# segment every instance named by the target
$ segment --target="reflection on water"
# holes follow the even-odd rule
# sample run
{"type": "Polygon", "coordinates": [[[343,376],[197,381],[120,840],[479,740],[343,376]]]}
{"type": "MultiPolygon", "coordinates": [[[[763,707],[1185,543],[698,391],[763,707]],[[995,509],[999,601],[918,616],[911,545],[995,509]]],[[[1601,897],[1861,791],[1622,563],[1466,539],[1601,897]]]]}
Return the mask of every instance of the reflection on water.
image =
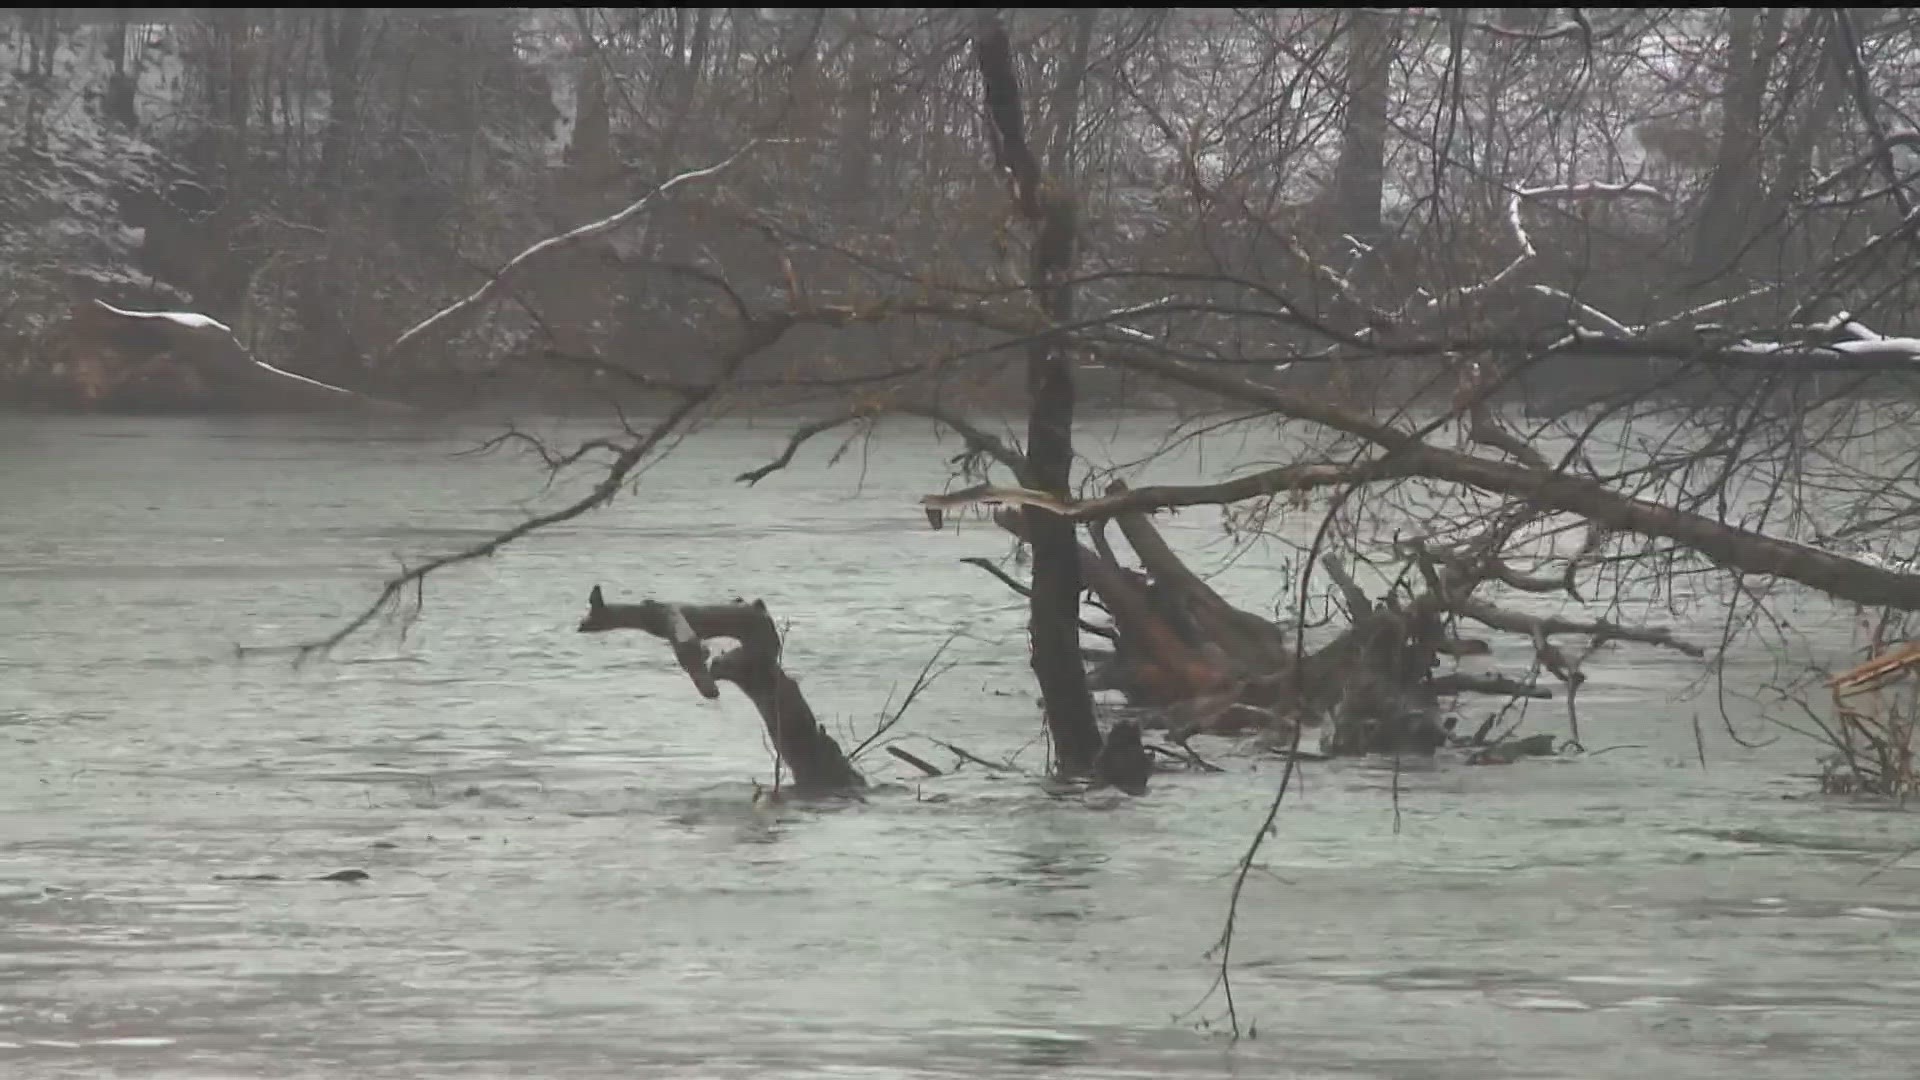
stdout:
{"type": "MultiPolygon", "coordinates": [[[[907,726],[997,758],[1034,737],[1019,604],[956,560],[1007,548],[988,524],[930,533],[912,503],[944,479],[929,436],[901,424],[857,476],[808,459],[748,492],[729,478],[778,451],[786,425],[719,425],[647,475],[642,495],[434,582],[415,631],[358,642],[330,664],[234,663],[231,645],[283,642],[334,628],[399,554],[421,555],[489,533],[543,477],[509,459],[450,457],[482,434],[277,421],[8,421],[0,457],[0,822],[0,1077],[844,1077],[849,1076],[1908,1077],[1920,1030],[1920,858],[1911,814],[1861,814],[1798,799],[1807,751],[1787,743],[1749,753],[1709,728],[1709,769],[1698,768],[1689,705],[1669,704],[1694,667],[1675,655],[1621,645],[1588,661],[1582,732],[1618,752],[1496,769],[1362,762],[1308,766],[1251,878],[1238,921],[1236,1000],[1261,1037],[1229,1050],[1218,1036],[1219,1000],[1176,1022],[1205,992],[1232,872],[1280,769],[1206,748],[1229,775],[1167,778],[1142,802],[1050,796],[1022,776],[896,777],[883,755],[865,759],[883,786],[864,805],[756,810],[749,796],[769,768],[758,719],[736,695],[704,702],[652,641],[572,632],[587,588],[692,600],[755,594],[791,623],[788,658],[828,722],[860,732],[955,627],[954,669],[915,704],[907,726]]],[[[1280,585],[1285,551],[1256,549],[1221,573],[1220,588],[1256,606],[1280,585]]],[[[1090,426],[1088,453],[1117,460],[1145,450],[1153,426],[1137,420],[1090,426]]],[[[1171,540],[1204,561],[1224,557],[1216,518],[1193,510],[1167,522],[1171,540]]],[[[1494,663],[1525,670],[1526,644],[1497,642],[1494,663]]],[[[1755,654],[1730,661],[1730,682],[1769,670],[1755,654]]],[[[1565,723],[1557,703],[1531,715],[1542,731],[1565,723]]],[[[1832,614],[1808,601],[1796,617],[1811,627],[1832,614]]],[[[1194,456],[1151,479],[1194,476],[1194,456]]]]}

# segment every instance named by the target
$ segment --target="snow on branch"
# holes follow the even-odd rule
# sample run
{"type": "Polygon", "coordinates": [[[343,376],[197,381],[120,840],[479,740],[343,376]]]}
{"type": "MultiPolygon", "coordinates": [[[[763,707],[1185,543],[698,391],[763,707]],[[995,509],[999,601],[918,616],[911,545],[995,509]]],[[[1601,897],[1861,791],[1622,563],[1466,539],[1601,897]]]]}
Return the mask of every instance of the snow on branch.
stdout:
{"type": "Polygon", "coordinates": [[[175,311],[138,311],[123,309],[96,299],[93,306],[122,322],[115,330],[125,327],[138,327],[131,338],[116,332],[111,335],[118,346],[131,345],[140,351],[161,350],[182,357],[229,378],[259,380],[263,374],[344,398],[359,400],[383,408],[396,408],[392,403],[378,401],[344,388],[281,368],[256,357],[234,334],[230,326],[202,313],[175,311]]]}
{"type": "Polygon", "coordinates": [[[132,319],[161,321],[190,329],[212,329],[228,335],[232,334],[231,328],[226,324],[200,313],[184,312],[145,312],[122,309],[97,299],[96,305],[115,315],[132,319]]]}
{"type": "Polygon", "coordinates": [[[1638,182],[1609,183],[1587,182],[1581,183],[1514,189],[1508,200],[1507,221],[1521,252],[1507,266],[1485,281],[1433,297],[1428,303],[1429,308],[1438,307],[1449,298],[1457,300],[1485,291],[1502,283],[1535,258],[1538,254],[1524,221],[1522,210],[1527,201],[1548,199],[1571,200],[1636,197],[1667,201],[1668,196],[1657,188],[1638,182]]]}
{"type": "Polygon", "coordinates": [[[1821,322],[1789,327],[1804,338],[1794,341],[1759,341],[1743,339],[1728,347],[1727,352],[1771,359],[1792,358],[1808,364],[1829,368],[1876,370],[1912,367],[1920,370],[1920,338],[1884,336],[1854,319],[1850,312],[1842,311],[1821,322]]]}
{"type": "Polygon", "coordinates": [[[590,222],[532,245],[513,258],[476,291],[444,308],[403,332],[386,351],[390,357],[432,328],[490,300],[517,272],[543,256],[611,232],[632,221],[678,188],[715,177],[738,162],[764,141],[756,139],[748,142],[730,156],[712,165],[673,176],[641,198],[610,216],[590,222]]]}
{"type": "Polygon", "coordinates": [[[1575,308],[1582,314],[1600,325],[1605,330],[1624,338],[1634,336],[1635,331],[1605,312],[1595,308],[1574,296],[1562,290],[1542,284],[1533,284],[1528,287],[1534,293],[1567,303],[1575,308]]]}

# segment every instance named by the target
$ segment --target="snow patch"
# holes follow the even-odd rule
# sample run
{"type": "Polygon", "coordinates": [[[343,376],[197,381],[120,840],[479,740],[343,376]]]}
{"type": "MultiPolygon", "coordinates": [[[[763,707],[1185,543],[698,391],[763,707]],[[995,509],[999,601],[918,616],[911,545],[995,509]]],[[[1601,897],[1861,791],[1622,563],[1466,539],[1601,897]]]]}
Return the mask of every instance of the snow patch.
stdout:
{"type": "Polygon", "coordinates": [[[1905,353],[1911,358],[1920,359],[1920,338],[1908,337],[1876,337],[1836,342],[1826,347],[1851,355],[1872,355],[1905,353]]]}

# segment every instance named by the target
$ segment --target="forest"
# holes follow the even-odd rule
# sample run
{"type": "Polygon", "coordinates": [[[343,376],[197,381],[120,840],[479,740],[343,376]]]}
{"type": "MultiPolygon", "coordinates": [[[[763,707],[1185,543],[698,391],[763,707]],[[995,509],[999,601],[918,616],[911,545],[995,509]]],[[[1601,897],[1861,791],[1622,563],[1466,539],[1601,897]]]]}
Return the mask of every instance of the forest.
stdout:
{"type": "MultiPolygon", "coordinates": [[[[645,464],[709,418],[747,409],[804,419],[784,456],[741,479],[760,482],[817,435],[909,416],[935,420],[963,439],[952,490],[927,496],[928,521],[986,506],[1030,551],[1031,654],[1056,763],[1069,775],[1092,772],[1104,746],[1089,681],[1151,708],[1176,734],[1334,722],[1334,752],[1432,748],[1466,736],[1440,725],[1442,694],[1564,695],[1575,745],[1581,658],[1604,647],[1707,649],[1609,610],[1626,590],[1712,570],[1739,593],[1723,637],[1761,631],[1774,581],[1884,614],[1874,640],[1894,641],[1920,594],[1907,545],[1915,452],[1883,437],[1903,425],[1919,346],[1913,311],[1916,26],[1911,9],[132,9],[17,9],[1,39],[0,130],[11,160],[0,180],[0,378],[12,403],[87,412],[380,406],[431,415],[493,403],[566,410],[620,404],[650,418],[571,448],[508,433],[554,471],[602,470],[581,500],[405,570],[328,647],[399,605],[422,576],[614,501],[645,464]],[[1201,415],[1300,434],[1299,458],[1207,484],[1132,489],[1075,458],[1076,409],[1162,407],[1175,435],[1201,415]],[[1223,505],[1239,529],[1311,509],[1323,522],[1302,558],[1293,628],[1224,599],[1155,535],[1154,512],[1223,505]],[[1463,625],[1530,639],[1535,667],[1522,679],[1436,674],[1442,659],[1485,649],[1463,625]],[[1308,648],[1304,606],[1316,582],[1331,582],[1348,627],[1308,648]],[[1584,614],[1548,617],[1501,605],[1498,596],[1562,595],[1584,614]],[[1105,651],[1082,649],[1083,593],[1104,615],[1105,651]],[[1023,413],[1025,437],[999,438],[974,419],[1023,413]],[[1356,561],[1385,576],[1381,594],[1349,572],[1356,561]],[[1124,534],[1138,567],[1114,552],[1108,523],[1124,534]]],[[[664,605],[611,618],[670,639],[705,692],[705,636],[762,640],[749,609],[664,605]]],[[[1844,717],[1820,732],[1867,787],[1905,790],[1905,734],[1859,734],[1844,717]]],[[[778,670],[764,655],[731,665],[751,694],[778,670]]],[[[845,781],[838,751],[788,768],[845,781]]],[[[585,629],[615,610],[596,593],[585,629]]]]}

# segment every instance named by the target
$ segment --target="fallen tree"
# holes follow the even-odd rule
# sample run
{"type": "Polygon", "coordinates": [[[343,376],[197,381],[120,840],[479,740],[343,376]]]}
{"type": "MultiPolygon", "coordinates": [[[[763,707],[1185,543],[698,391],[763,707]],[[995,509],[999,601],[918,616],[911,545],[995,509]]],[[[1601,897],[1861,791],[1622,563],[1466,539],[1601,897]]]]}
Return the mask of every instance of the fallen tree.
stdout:
{"type": "MultiPolygon", "coordinates": [[[[1330,725],[1323,747],[1336,754],[1433,750],[1453,739],[1442,709],[1443,698],[1469,692],[1551,698],[1553,692],[1536,681],[1543,670],[1565,687],[1572,736],[1580,738],[1574,704],[1584,658],[1611,641],[1638,642],[1702,657],[1706,651],[1663,628],[1534,616],[1504,608],[1474,594],[1489,582],[1538,593],[1558,588],[1573,594],[1573,575],[1522,575],[1497,556],[1503,542],[1536,514],[1511,515],[1478,537],[1446,547],[1409,543],[1401,551],[1406,564],[1393,587],[1378,600],[1369,596],[1338,557],[1324,556],[1320,566],[1336,586],[1349,627],[1310,652],[1274,622],[1230,604],[1175,554],[1144,511],[1123,508],[1111,516],[1141,564],[1139,570],[1122,564],[1101,527],[1108,518],[1093,516],[1080,551],[1081,572],[1092,596],[1111,619],[1112,654],[1098,657],[1089,680],[1096,688],[1116,690],[1182,735],[1198,731],[1224,735],[1263,729],[1290,743],[1294,727],[1330,725]],[[1457,636],[1462,619],[1523,636],[1534,647],[1535,669],[1524,679],[1436,671],[1441,657],[1486,653],[1485,642],[1457,636]],[[1586,649],[1570,655],[1554,641],[1560,636],[1585,636],[1586,649]]],[[[1009,508],[1013,504],[1071,519],[1079,516],[1076,506],[1036,493],[982,486],[922,500],[937,528],[947,512],[971,505],[995,505],[994,521],[1024,542],[1027,521],[1009,508]]],[[[1107,505],[1125,505],[1127,488],[1116,482],[1107,490],[1107,505]]]]}

